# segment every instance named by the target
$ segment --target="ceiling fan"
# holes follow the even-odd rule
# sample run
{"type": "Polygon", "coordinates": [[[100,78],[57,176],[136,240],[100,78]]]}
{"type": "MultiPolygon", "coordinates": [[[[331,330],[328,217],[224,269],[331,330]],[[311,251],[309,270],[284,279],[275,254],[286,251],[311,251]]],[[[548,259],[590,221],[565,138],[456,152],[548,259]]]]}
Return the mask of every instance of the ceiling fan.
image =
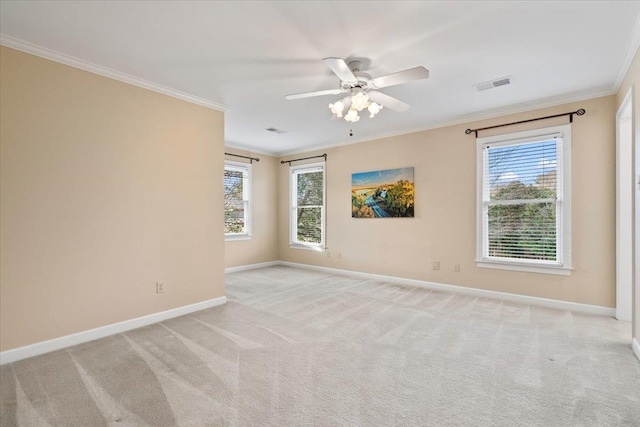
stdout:
{"type": "Polygon", "coordinates": [[[391,110],[400,113],[409,109],[410,105],[377,90],[380,89],[417,80],[429,78],[429,70],[421,66],[375,78],[360,70],[363,62],[357,60],[351,61],[347,64],[343,59],[330,57],[323,60],[328,67],[337,75],[340,80],[339,88],[296,94],[287,95],[284,99],[291,100],[312,97],[348,93],[346,97],[334,103],[328,105],[335,117],[341,117],[350,122],[355,122],[360,119],[358,112],[366,108],[372,118],[385,106],[391,110]]]}

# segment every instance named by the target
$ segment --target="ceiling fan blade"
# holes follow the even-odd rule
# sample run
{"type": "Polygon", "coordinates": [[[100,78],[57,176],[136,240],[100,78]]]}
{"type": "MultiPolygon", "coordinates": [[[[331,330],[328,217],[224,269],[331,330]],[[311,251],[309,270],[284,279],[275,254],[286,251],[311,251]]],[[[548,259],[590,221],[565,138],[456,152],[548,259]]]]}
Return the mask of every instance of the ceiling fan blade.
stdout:
{"type": "Polygon", "coordinates": [[[326,90],[311,92],[296,94],[286,95],[284,99],[291,100],[313,97],[328,95],[335,95],[340,94],[346,92],[342,89],[329,89],[331,90],[326,90]]]}
{"type": "Polygon", "coordinates": [[[369,81],[370,86],[377,89],[387,87],[404,83],[417,80],[425,79],[429,77],[429,70],[424,67],[421,66],[417,67],[375,78],[369,81]]]}
{"type": "Polygon", "coordinates": [[[374,91],[369,91],[368,94],[369,98],[373,101],[384,106],[384,107],[396,112],[401,113],[407,111],[410,107],[410,105],[390,96],[380,92],[374,91]]]}
{"type": "Polygon", "coordinates": [[[331,57],[327,58],[322,59],[325,63],[340,79],[342,81],[350,83],[357,83],[357,79],[344,60],[339,58],[334,58],[331,57]]]}

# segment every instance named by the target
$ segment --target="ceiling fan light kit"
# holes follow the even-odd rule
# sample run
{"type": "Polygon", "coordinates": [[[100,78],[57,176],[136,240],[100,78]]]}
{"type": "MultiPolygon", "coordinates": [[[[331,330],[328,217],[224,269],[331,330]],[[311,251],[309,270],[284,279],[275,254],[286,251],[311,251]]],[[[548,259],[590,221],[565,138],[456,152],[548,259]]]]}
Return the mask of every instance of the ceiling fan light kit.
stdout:
{"type": "Polygon", "coordinates": [[[370,100],[369,96],[365,92],[360,89],[353,89],[352,94],[334,103],[329,103],[329,109],[335,117],[343,118],[349,122],[356,122],[360,119],[359,112],[366,108],[370,114],[369,118],[372,118],[382,110],[383,106],[382,105],[370,100]],[[345,107],[350,103],[351,105],[345,115],[344,113],[345,107]]]}
{"type": "Polygon", "coordinates": [[[284,96],[289,100],[328,95],[336,95],[342,93],[348,93],[348,95],[340,100],[329,104],[329,108],[334,117],[343,118],[347,121],[353,123],[359,121],[360,117],[358,113],[365,109],[370,113],[369,117],[373,118],[386,106],[394,112],[405,112],[410,106],[404,102],[378,91],[378,89],[417,80],[429,78],[429,71],[421,66],[372,79],[370,75],[359,70],[363,63],[359,61],[352,61],[347,64],[344,60],[337,58],[324,58],[324,62],[340,79],[340,88],[284,96]]]}

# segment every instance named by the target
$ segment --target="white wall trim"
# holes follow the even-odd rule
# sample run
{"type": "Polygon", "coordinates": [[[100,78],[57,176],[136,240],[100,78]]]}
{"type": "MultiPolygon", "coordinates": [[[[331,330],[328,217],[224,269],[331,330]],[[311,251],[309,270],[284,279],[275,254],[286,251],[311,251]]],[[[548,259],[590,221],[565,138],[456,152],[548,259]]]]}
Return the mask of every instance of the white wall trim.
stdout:
{"type": "Polygon", "coordinates": [[[637,338],[633,338],[632,341],[632,345],[633,351],[638,359],[639,359],[640,362],[640,343],[637,338]]]}
{"type": "Polygon", "coordinates": [[[630,87],[625,96],[616,114],[616,205],[616,319],[623,321],[632,321],[633,303],[633,209],[634,178],[633,167],[633,103],[633,87],[630,87]]]}
{"type": "Polygon", "coordinates": [[[226,105],[202,98],[164,86],[96,64],[40,46],[18,39],[0,33],[0,44],[4,46],[18,50],[37,56],[73,67],[146,89],[202,106],[220,111],[226,111],[228,107],[226,105]]]}
{"type": "Polygon", "coordinates": [[[633,31],[632,31],[626,55],[622,62],[616,79],[613,86],[614,91],[617,93],[627,73],[635,55],[637,51],[640,46],[640,15],[636,21],[633,31]]]}
{"type": "Polygon", "coordinates": [[[561,310],[566,310],[583,313],[612,317],[615,315],[615,308],[563,301],[530,296],[507,293],[482,289],[417,280],[352,271],[297,263],[281,261],[281,265],[319,271],[392,283],[400,285],[416,287],[427,289],[451,292],[506,301],[539,306],[561,310]]]}
{"type": "MultiPolygon", "coordinates": [[[[625,60],[613,89],[598,88],[502,107],[496,109],[474,113],[449,120],[432,123],[426,126],[397,132],[392,132],[371,137],[346,140],[338,143],[304,147],[277,152],[232,141],[225,141],[225,146],[255,153],[278,157],[304,153],[405,135],[430,130],[474,122],[514,114],[607,96],[617,92],[640,42],[640,25],[636,25],[633,35],[628,56],[625,60]]],[[[6,35],[0,33],[0,45],[19,50],[37,56],[107,77],[192,103],[225,112],[229,108],[227,105],[199,97],[164,86],[68,55],[6,35]]]]}
{"type": "MultiPolygon", "coordinates": [[[[254,147],[251,147],[246,145],[225,141],[225,149],[229,148],[231,151],[236,150],[254,155],[258,154],[273,157],[275,156],[274,152],[268,151],[254,147]]],[[[237,154],[239,153],[234,153],[237,154]]]]}
{"type": "Polygon", "coordinates": [[[227,301],[226,296],[216,298],[140,317],[108,325],[37,343],[1,352],[0,355],[0,365],[2,365],[68,347],[138,328],[205,309],[225,304],[227,301]]]}
{"type": "Polygon", "coordinates": [[[226,274],[255,269],[270,267],[280,265],[280,261],[271,261],[267,262],[245,265],[225,268],[225,272],[226,274]]]}
{"type": "MultiPolygon", "coordinates": [[[[225,274],[281,265],[368,279],[433,290],[445,291],[532,305],[610,317],[615,317],[615,308],[577,303],[494,291],[426,281],[374,274],[284,261],[271,261],[261,263],[225,268],[225,274]]],[[[5,351],[0,353],[0,366],[9,363],[116,334],[209,308],[224,305],[227,301],[226,295],[217,298],[124,321],[21,347],[5,351]]],[[[634,337],[633,342],[633,351],[640,360],[640,343],[634,337]]]]}
{"type": "MultiPolygon", "coordinates": [[[[382,134],[370,137],[351,139],[335,143],[318,145],[287,150],[281,152],[265,153],[269,155],[282,158],[287,156],[303,154],[360,143],[373,141],[447,127],[462,125],[471,127],[474,122],[505,117],[510,115],[528,112],[583,101],[617,94],[617,90],[597,88],[590,90],[532,101],[469,114],[448,120],[432,123],[423,127],[382,134]]],[[[248,147],[244,150],[252,151],[257,149],[248,147]]],[[[226,145],[233,146],[233,142],[225,142],[226,145]]]]}

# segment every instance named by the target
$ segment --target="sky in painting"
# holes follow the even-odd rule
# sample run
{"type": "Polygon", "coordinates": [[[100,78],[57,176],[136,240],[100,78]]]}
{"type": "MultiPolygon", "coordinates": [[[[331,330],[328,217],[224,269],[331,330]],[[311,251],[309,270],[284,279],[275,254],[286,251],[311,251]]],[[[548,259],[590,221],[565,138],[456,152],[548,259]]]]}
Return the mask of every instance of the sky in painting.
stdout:
{"type": "Polygon", "coordinates": [[[384,170],[356,173],[352,174],[352,187],[377,186],[385,184],[389,184],[397,182],[399,180],[407,180],[413,183],[414,169],[412,166],[407,168],[403,168],[384,170]]]}

